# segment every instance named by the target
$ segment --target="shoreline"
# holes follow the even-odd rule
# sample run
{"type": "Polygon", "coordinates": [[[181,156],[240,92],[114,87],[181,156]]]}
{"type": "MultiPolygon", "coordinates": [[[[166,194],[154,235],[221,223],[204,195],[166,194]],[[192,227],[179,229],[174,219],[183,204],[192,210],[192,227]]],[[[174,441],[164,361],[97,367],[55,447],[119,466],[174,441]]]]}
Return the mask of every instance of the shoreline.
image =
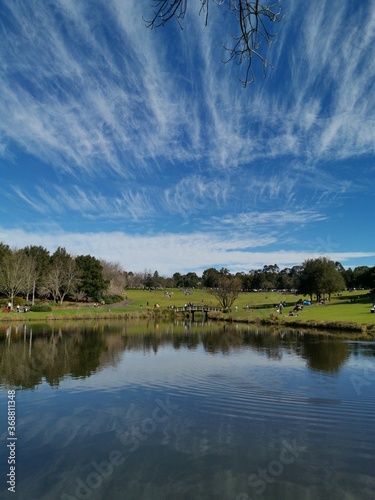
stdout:
{"type": "MultiPolygon", "coordinates": [[[[155,311],[151,309],[147,310],[133,311],[114,311],[110,308],[106,311],[86,311],[76,309],[77,314],[68,314],[74,312],[71,309],[67,315],[55,314],[52,312],[3,313],[0,317],[0,323],[11,323],[18,322],[27,323],[65,321],[106,320],[110,319],[115,320],[124,320],[129,321],[133,320],[158,319],[168,319],[172,321],[176,319],[189,319],[189,315],[184,313],[174,313],[170,310],[155,311]]],[[[371,323],[359,323],[347,321],[325,321],[310,319],[306,320],[300,319],[289,319],[273,315],[268,317],[240,318],[235,318],[232,316],[227,316],[222,313],[217,314],[209,313],[207,319],[211,321],[247,325],[269,326],[275,328],[304,328],[309,329],[348,333],[360,333],[365,334],[370,338],[375,338],[375,324],[371,323]]]]}

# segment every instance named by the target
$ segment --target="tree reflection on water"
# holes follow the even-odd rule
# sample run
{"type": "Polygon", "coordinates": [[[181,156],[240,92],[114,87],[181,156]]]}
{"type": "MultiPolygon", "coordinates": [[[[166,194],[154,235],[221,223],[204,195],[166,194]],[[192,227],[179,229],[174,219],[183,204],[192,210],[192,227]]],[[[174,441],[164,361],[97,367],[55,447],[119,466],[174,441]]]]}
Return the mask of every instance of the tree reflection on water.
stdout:
{"type": "MultiPolygon", "coordinates": [[[[328,373],[337,373],[349,358],[351,346],[348,342],[327,338],[322,334],[316,334],[297,331],[275,331],[265,328],[215,323],[191,323],[185,322],[163,323],[120,321],[108,322],[104,321],[88,322],[83,321],[47,324],[3,325],[0,343],[0,381],[1,385],[27,389],[32,388],[42,383],[43,379],[51,386],[58,386],[63,377],[82,378],[89,377],[103,367],[109,365],[115,366],[126,351],[138,351],[157,354],[161,347],[169,346],[176,350],[182,349],[195,350],[201,347],[210,355],[226,355],[236,350],[247,348],[274,361],[281,360],[285,354],[292,352],[306,360],[307,367],[312,370],[328,373]]],[[[367,351],[367,355],[375,354],[371,351],[367,351]]],[[[357,343],[354,350],[358,350],[357,343]]]]}

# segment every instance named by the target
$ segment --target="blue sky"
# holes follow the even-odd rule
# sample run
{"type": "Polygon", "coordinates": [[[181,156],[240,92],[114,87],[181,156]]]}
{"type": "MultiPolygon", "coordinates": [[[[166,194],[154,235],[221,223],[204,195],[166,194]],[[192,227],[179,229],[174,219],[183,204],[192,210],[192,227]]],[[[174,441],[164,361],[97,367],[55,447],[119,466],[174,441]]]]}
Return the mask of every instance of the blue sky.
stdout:
{"type": "Polygon", "coordinates": [[[301,0],[284,0],[285,19],[279,26],[279,41],[267,51],[273,67],[264,80],[261,67],[256,68],[256,81],[245,89],[240,84],[241,65],[220,62],[227,57],[222,45],[229,45],[234,29],[225,6],[210,5],[208,27],[199,13],[199,2],[190,0],[183,31],[173,21],[158,30],[147,29],[141,15],[149,18],[152,13],[149,1],[129,0],[0,1],[0,165],[2,176],[0,187],[0,241],[15,247],[40,244],[52,252],[61,245],[73,254],[89,254],[120,264],[128,271],[158,270],[161,275],[225,267],[234,273],[277,263],[281,268],[301,263],[304,259],[324,255],[351,267],[375,264],[375,242],[373,222],[375,167],[375,0],[362,0],[354,5],[340,0],[301,0]]]}

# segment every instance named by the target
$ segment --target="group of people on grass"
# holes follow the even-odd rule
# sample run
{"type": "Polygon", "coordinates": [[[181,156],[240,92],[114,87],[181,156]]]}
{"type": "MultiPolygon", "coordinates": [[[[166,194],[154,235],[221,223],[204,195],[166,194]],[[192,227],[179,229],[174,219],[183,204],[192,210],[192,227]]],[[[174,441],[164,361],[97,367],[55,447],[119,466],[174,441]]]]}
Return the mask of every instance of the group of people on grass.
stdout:
{"type": "MultiPolygon", "coordinates": [[[[21,308],[20,305],[17,304],[16,309],[15,307],[15,312],[19,313],[21,312],[25,312],[25,313],[30,311],[30,308],[27,306],[25,306],[21,308]]],[[[11,312],[12,310],[12,304],[9,300],[8,305],[4,307],[3,312],[11,312]]]]}

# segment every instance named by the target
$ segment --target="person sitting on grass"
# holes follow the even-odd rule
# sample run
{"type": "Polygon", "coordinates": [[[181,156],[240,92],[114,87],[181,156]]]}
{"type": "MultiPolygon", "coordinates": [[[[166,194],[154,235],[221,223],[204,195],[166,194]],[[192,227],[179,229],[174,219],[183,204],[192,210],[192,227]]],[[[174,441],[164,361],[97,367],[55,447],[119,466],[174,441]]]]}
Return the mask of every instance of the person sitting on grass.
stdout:
{"type": "Polygon", "coordinates": [[[298,316],[298,314],[296,314],[292,311],[294,310],[292,310],[290,311],[288,316],[291,317],[298,316]]]}

